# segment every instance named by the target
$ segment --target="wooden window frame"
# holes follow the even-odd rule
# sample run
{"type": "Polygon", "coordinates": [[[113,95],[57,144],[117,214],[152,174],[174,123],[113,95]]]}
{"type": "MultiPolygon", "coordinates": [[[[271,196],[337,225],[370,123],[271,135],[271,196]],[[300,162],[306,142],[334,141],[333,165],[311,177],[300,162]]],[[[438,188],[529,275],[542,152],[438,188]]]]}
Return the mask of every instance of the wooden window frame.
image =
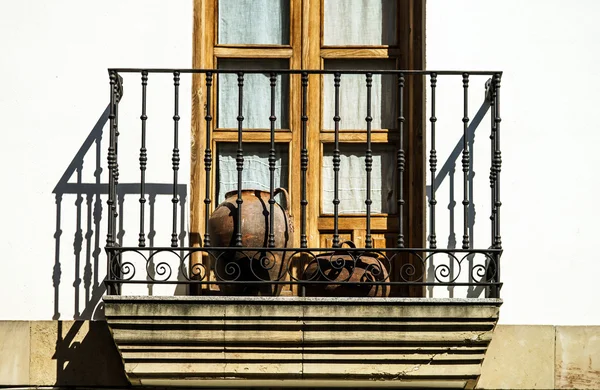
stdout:
{"type": "MultiPolygon", "coordinates": [[[[322,46],[323,0],[290,0],[290,45],[245,45],[217,44],[217,0],[194,0],[193,57],[193,68],[215,69],[217,58],[290,58],[290,69],[323,69],[324,59],[395,58],[399,69],[420,70],[425,69],[425,0],[399,0],[397,27],[398,33],[397,46],[352,46],[346,47],[322,46]]],[[[425,248],[425,124],[425,85],[422,78],[407,77],[404,113],[406,117],[405,127],[406,163],[404,194],[406,222],[404,227],[406,248],[425,248]]],[[[308,97],[310,103],[308,109],[308,134],[313,135],[308,137],[309,167],[310,177],[319,180],[307,180],[307,193],[309,201],[307,208],[307,232],[309,247],[320,247],[320,229],[326,229],[330,223],[328,219],[320,214],[320,161],[322,144],[334,136],[321,131],[322,121],[321,88],[309,87],[321,84],[321,75],[310,75],[308,97]]],[[[203,74],[195,74],[193,78],[192,95],[190,219],[190,246],[200,246],[204,231],[205,209],[204,205],[205,185],[204,153],[206,124],[204,117],[203,94],[206,88],[203,74]]],[[[276,142],[290,141],[289,155],[291,160],[299,157],[300,139],[300,126],[300,92],[300,76],[290,78],[290,131],[276,131],[276,142]]],[[[373,218],[373,229],[387,231],[397,229],[397,217],[388,216],[373,218]]],[[[300,215],[299,199],[294,199],[294,188],[300,188],[299,175],[290,175],[290,191],[293,201],[292,215],[300,215]]],[[[237,141],[237,132],[218,131],[211,136],[213,151],[217,141],[237,141]]],[[[373,142],[382,142],[393,139],[394,133],[383,131],[373,131],[373,142]]],[[[269,141],[258,131],[243,134],[244,141],[269,141]]],[[[354,228],[364,225],[364,217],[345,217],[345,223],[354,228]]],[[[340,139],[353,138],[352,133],[340,132],[340,139]]],[[[299,232],[296,228],[295,243],[299,243],[299,232]]],[[[213,163],[212,180],[214,189],[215,174],[213,163]]],[[[213,104],[213,110],[217,110],[217,104],[213,104]]],[[[422,295],[417,291],[414,295],[422,295]]]]}

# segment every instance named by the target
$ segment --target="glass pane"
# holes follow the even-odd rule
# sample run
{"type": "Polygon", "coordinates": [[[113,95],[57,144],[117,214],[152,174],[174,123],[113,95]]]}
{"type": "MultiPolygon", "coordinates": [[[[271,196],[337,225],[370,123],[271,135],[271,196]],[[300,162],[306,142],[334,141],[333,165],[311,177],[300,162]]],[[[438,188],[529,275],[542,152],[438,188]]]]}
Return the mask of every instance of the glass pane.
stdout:
{"type": "Polygon", "coordinates": [[[393,45],[397,44],[396,33],[397,7],[397,0],[324,0],[324,28],[323,33],[324,45],[393,45]]]}
{"type": "MultiPolygon", "coordinates": [[[[270,146],[270,143],[243,143],[244,164],[242,174],[242,188],[247,189],[270,190],[270,174],[268,158],[270,146]]],[[[216,164],[217,180],[217,200],[215,206],[224,201],[226,192],[237,189],[238,177],[238,173],[236,165],[237,143],[219,143],[217,146],[217,160],[216,164]]],[[[288,144],[276,143],[276,155],[274,181],[274,188],[281,187],[288,188],[289,166],[289,148],[288,144]]],[[[281,204],[280,194],[275,199],[281,204]]]]}
{"type": "MultiPolygon", "coordinates": [[[[366,213],[366,181],[365,158],[366,144],[340,144],[341,157],[338,186],[338,196],[340,200],[339,209],[340,214],[366,213]]],[[[396,199],[395,190],[397,182],[395,148],[389,145],[379,144],[372,144],[373,162],[371,177],[371,198],[372,202],[371,213],[387,213],[392,214],[396,212],[396,199]]],[[[322,177],[323,187],[322,200],[324,214],[333,214],[334,182],[333,159],[334,144],[325,144],[324,149],[322,177]]]]}
{"type": "MultiPolygon", "coordinates": [[[[365,75],[354,74],[352,75],[342,75],[340,83],[340,129],[366,129],[367,92],[365,75]]],[[[371,94],[372,129],[387,129],[396,127],[396,120],[395,113],[396,109],[397,77],[393,75],[373,75],[371,94]]],[[[363,60],[325,60],[325,69],[332,70],[391,70],[395,69],[395,60],[385,59],[367,59],[363,60]]],[[[335,112],[334,87],[334,75],[325,75],[323,90],[324,109],[323,125],[324,129],[334,129],[333,117],[335,112]]]]}
{"type": "Polygon", "coordinates": [[[290,34],[290,19],[289,0],[219,0],[218,9],[218,44],[269,44],[288,45],[290,34]]]}
{"type": "MultiPolygon", "coordinates": [[[[271,113],[270,102],[271,97],[270,76],[267,72],[263,74],[248,74],[244,75],[243,99],[243,128],[270,128],[270,122],[269,118],[271,113]]],[[[220,74],[218,81],[218,108],[217,127],[222,128],[238,128],[238,103],[239,96],[237,74],[220,74]]],[[[289,61],[286,59],[218,59],[218,69],[289,69],[289,61]]],[[[285,75],[277,77],[276,96],[276,115],[277,119],[275,123],[276,128],[288,128],[289,76],[285,75]]]]}

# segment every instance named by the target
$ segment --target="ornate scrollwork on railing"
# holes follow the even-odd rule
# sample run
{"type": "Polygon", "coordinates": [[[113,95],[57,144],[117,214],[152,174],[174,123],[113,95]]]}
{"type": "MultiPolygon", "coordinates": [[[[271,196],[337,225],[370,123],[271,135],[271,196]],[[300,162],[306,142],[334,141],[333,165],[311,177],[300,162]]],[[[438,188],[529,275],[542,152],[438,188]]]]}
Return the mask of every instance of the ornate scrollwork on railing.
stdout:
{"type": "Polygon", "coordinates": [[[338,248],[247,248],[225,247],[201,248],[162,248],[116,247],[107,249],[111,254],[110,274],[107,283],[118,285],[130,283],[163,284],[193,284],[214,285],[224,295],[280,295],[283,285],[298,285],[306,296],[389,296],[393,286],[481,286],[496,290],[501,286],[496,281],[497,260],[501,251],[497,249],[477,250],[466,250],[391,248],[356,248],[351,246],[338,248]],[[206,261],[188,265],[192,253],[198,253],[206,261]],[[472,260],[477,255],[477,261],[472,260]]]}

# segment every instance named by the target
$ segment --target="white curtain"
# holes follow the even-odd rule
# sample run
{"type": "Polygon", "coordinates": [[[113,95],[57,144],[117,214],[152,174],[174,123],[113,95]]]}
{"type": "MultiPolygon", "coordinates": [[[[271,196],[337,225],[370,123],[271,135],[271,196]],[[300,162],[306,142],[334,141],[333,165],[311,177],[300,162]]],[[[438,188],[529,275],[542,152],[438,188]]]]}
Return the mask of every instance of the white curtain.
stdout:
{"type": "Polygon", "coordinates": [[[219,0],[218,7],[218,43],[223,44],[272,44],[285,45],[289,44],[290,30],[289,15],[290,17],[289,0],[219,0]]]}
{"type": "Polygon", "coordinates": [[[324,26],[323,37],[325,45],[395,45],[397,41],[396,36],[397,0],[324,0],[324,26]]]}
{"type": "MultiPolygon", "coordinates": [[[[267,72],[263,74],[245,74],[244,78],[242,114],[244,118],[243,128],[270,128],[270,119],[271,110],[270,101],[271,97],[270,76],[267,72]]],[[[217,125],[221,128],[238,128],[238,103],[239,99],[238,76],[234,74],[219,74],[218,79],[218,112],[217,125]]],[[[289,61],[286,59],[218,59],[218,69],[289,69],[289,61]]],[[[277,119],[275,123],[276,128],[288,128],[289,76],[284,75],[277,78],[275,105],[277,119]]]]}
{"type": "MultiPolygon", "coordinates": [[[[341,158],[339,176],[338,196],[340,200],[339,213],[343,214],[366,213],[366,185],[365,154],[366,144],[340,144],[341,158]]],[[[392,214],[396,212],[396,199],[395,190],[397,181],[396,176],[396,161],[395,148],[389,145],[379,144],[372,144],[373,158],[373,165],[371,175],[371,198],[372,202],[371,213],[388,213],[392,214]]],[[[322,197],[324,214],[333,214],[334,210],[333,204],[334,194],[333,144],[325,144],[324,149],[322,177],[323,192],[322,197]]]]}
{"type": "MultiPolygon", "coordinates": [[[[340,84],[340,129],[351,129],[355,130],[366,129],[367,92],[365,75],[347,75],[341,75],[340,84]]],[[[372,129],[383,129],[396,128],[396,109],[397,81],[396,75],[373,75],[373,79],[371,93],[372,129]]],[[[392,70],[396,68],[394,60],[376,60],[325,60],[325,69],[332,70],[370,70],[377,69],[392,70]]],[[[334,128],[335,98],[334,75],[325,75],[323,89],[323,127],[330,130],[334,128]]]]}
{"type": "MultiPolygon", "coordinates": [[[[244,164],[242,174],[242,188],[247,189],[270,190],[270,174],[268,158],[270,146],[270,143],[243,143],[244,164]]],[[[215,206],[224,201],[226,193],[231,190],[237,190],[238,174],[236,163],[237,143],[219,143],[217,147],[217,153],[218,157],[216,166],[217,178],[217,198],[215,206]]],[[[288,188],[289,166],[289,159],[288,144],[276,143],[276,156],[274,178],[274,188],[281,187],[288,188]]],[[[280,194],[275,199],[281,204],[280,194]]]]}

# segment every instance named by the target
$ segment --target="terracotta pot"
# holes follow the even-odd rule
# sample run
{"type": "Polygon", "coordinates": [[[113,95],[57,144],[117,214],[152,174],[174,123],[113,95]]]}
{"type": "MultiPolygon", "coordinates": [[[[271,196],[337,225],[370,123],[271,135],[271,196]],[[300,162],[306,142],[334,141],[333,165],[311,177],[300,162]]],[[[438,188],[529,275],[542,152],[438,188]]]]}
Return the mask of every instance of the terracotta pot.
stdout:
{"type": "MultiPolygon", "coordinates": [[[[289,259],[283,251],[271,250],[267,251],[229,251],[215,254],[216,258],[215,270],[218,280],[225,281],[277,281],[284,280],[287,273],[289,259]]],[[[270,192],[245,188],[242,192],[242,247],[268,247],[270,219],[270,192]]],[[[211,240],[210,245],[214,247],[235,247],[238,217],[237,196],[237,190],[227,192],[225,201],[218,206],[209,219],[208,232],[211,240]]],[[[276,188],[274,195],[282,193],[285,201],[285,207],[275,202],[273,227],[275,242],[274,249],[292,247],[293,231],[293,225],[288,211],[289,197],[286,190],[282,188],[276,188]]],[[[236,284],[220,284],[221,293],[228,295],[280,295],[282,285],[272,284],[236,284]]]]}
{"type": "MultiPolygon", "coordinates": [[[[325,253],[317,256],[307,265],[302,276],[302,280],[313,281],[349,282],[342,284],[333,284],[323,283],[306,285],[305,292],[306,296],[362,297],[387,297],[391,291],[388,285],[377,285],[355,284],[361,282],[384,282],[389,281],[389,274],[376,253],[364,252],[348,252],[340,249],[334,252],[325,253]]],[[[353,248],[353,243],[347,242],[353,248]]]]}

